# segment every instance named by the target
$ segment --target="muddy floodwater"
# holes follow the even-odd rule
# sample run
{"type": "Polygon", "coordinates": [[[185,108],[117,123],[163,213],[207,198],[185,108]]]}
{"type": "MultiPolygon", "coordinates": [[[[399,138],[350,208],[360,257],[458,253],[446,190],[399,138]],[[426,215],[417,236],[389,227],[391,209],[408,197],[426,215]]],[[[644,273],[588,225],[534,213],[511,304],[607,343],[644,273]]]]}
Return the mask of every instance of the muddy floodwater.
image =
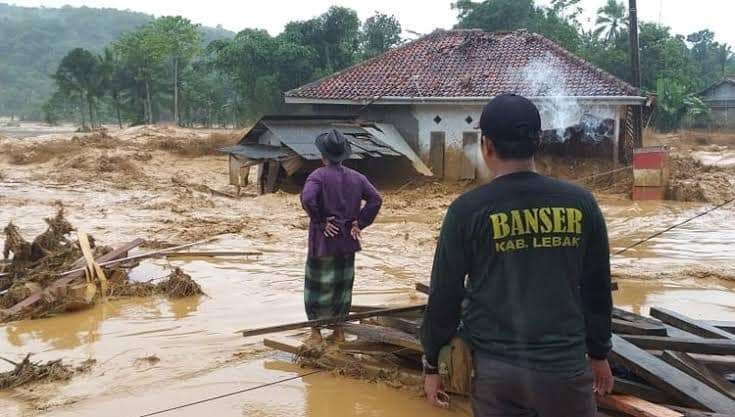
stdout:
{"type": "MultiPolygon", "coordinates": [[[[133,279],[148,280],[165,276],[172,267],[180,267],[200,284],[206,295],[173,301],[160,297],[114,300],[84,311],[44,319],[13,322],[0,326],[0,356],[17,359],[30,352],[35,360],[61,359],[75,365],[92,358],[98,362],[89,372],[64,383],[40,384],[0,393],[0,416],[75,416],[106,417],[141,416],[233,392],[241,393],[159,414],[163,416],[390,416],[409,415],[434,416],[469,415],[467,403],[457,402],[450,411],[432,409],[415,392],[337,376],[324,372],[298,377],[313,371],[292,366],[290,356],[264,348],[260,338],[244,339],[238,330],[303,320],[303,264],[306,254],[306,221],[295,195],[281,194],[233,199],[202,194],[171,182],[173,176],[185,184],[202,183],[214,188],[226,184],[226,161],[220,157],[177,159],[153,150],[152,162],[139,164],[137,177],[91,179],[81,172],[61,178],[53,169],[59,161],[20,167],[0,164],[0,224],[13,220],[29,238],[43,230],[42,218],[50,216],[55,201],[65,204],[70,221],[108,245],[138,237],[180,243],[212,235],[219,237],[196,250],[259,251],[263,255],[225,258],[178,258],[146,260],[132,274],[133,279]]],[[[613,257],[613,272],[621,287],[614,295],[617,306],[646,315],[650,306],[668,307],[700,319],[735,320],[735,207],[727,207],[613,257]]],[[[365,305],[405,305],[425,300],[412,289],[416,282],[428,282],[435,241],[444,211],[456,193],[437,184],[415,192],[386,191],[384,211],[376,224],[365,231],[365,250],[358,255],[354,303],[365,305]]],[[[639,204],[619,195],[599,195],[610,233],[612,251],[620,250],[649,235],[711,207],[709,203],[656,202],[639,204]]],[[[11,368],[0,361],[0,372],[11,368]]]]}

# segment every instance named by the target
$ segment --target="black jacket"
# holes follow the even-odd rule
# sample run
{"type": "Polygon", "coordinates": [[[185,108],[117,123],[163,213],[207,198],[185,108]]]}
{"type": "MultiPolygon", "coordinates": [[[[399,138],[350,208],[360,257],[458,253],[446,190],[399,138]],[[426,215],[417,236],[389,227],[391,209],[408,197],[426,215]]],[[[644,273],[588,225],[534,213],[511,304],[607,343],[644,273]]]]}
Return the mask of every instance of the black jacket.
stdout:
{"type": "Polygon", "coordinates": [[[448,209],[437,246],[431,280],[431,292],[421,331],[421,338],[429,364],[436,364],[439,351],[456,333],[461,320],[461,332],[477,353],[517,365],[545,372],[576,373],[586,369],[586,355],[600,359],[605,358],[611,349],[611,314],[612,304],[608,238],[604,218],[593,196],[582,188],[531,172],[521,172],[500,177],[488,184],[461,196],[448,209]]]}

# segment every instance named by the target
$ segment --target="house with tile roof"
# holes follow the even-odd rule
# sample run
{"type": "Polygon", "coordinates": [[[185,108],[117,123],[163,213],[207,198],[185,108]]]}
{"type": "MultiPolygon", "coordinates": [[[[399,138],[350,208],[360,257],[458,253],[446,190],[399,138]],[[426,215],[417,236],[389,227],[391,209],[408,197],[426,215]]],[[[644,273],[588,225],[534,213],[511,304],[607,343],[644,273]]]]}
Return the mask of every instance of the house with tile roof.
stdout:
{"type": "Polygon", "coordinates": [[[512,93],[523,95],[534,101],[541,111],[545,142],[591,141],[608,156],[617,159],[628,142],[632,143],[632,130],[627,127],[631,106],[642,106],[646,100],[636,88],[576,56],[545,37],[524,31],[493,33],[476,30],[440,30],[389,51],[384,54],[285,93],[285,101],[290,114],[339,114],[357,116],[370,122],[391,124],[437,176],[449,179],[473,179],[477,175],[479,132],[477,125],[484,104],[499,94],[512,93]]]}
{"type": "Polygon", "coordinates": [[[725,78],[706,89],[700,95],[705,103],[710,109],[711,113],[711,121],[712,127],[716,128],[735,129],[735,76],[731,76],[725,78]]]}

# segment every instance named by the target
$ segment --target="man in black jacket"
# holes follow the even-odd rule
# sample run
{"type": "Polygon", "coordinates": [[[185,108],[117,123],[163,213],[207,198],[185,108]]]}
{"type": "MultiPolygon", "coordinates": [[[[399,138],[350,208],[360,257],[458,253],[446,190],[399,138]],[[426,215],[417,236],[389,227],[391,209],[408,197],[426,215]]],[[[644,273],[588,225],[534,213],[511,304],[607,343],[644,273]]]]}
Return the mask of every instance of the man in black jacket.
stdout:
{"type": "Polygon", "coordinates": [[[495,176],[493,181],[459,197],[448,209],[436,249],[431,280],[431,291],[421,331],[421,338],[425,353],[425,390],[429,401],[438,406],[447,406],[441,399],[441,380],[437,372],[439,350],[458,335],[472,347],[474,359],[473,406],[475,416],[591,417],[596,415],[594,392],[604,395],[612,390],[613,379],[607,359],[611,346],[611,314],[612,304],[608,239],[604,218],[593,196],[582,188],[537,174],[534,168],[534,155],[539,145],[541,125],[538,109],[527,99],[513,94],[496,97],[485,107],[480,121],[483,159],[495,176]]]}

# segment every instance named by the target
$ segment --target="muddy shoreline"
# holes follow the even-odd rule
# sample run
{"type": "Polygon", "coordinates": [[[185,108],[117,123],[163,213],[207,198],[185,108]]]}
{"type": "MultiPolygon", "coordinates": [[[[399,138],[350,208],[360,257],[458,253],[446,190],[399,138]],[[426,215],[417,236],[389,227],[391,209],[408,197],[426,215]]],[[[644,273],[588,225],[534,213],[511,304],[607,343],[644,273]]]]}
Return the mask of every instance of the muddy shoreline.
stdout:
{"type": "MultiPolygon", "coordinates": [[[[56,201],[63,202],[69,222],[95,236],[102,244],[113,245],[139,237],[149,240],[151,248],[164,243],[184,243],[212,236],[220,236],[200,250],[256,250],[264,254],[256,258],[147,260],[132,277],[142,281],[165,274],[177,266],[193,278],[207,295],[176,300],[156,296],[112,301],[87,310],[39,320],[13,322],[0,327],[0,354],[20,359],[31,351],[34,361],[62,359],[75,366],[90,358],[98,361],[89,373],[63,381],[0,392],[0,407],[7,416],[74,415],[138,415],[170,406],[189,398],[201,398],[291,376],[304,371],[287,364],[289,359],[263,348],[259,340],[243,339],[234,331],[302,319],[303,260],[306,252],[306,220],[296,195],[283,193],[234,199],[211,193],[211,189],[228,192],[226,158],[214,153],[212,149],[237,137],[237,133],[144,127],[97,134],[50,133],[50,138],[0,139],[0,226],[14,220],[27,239],[44,231],[38,220],[53,215],[56,201]]],[[[621,307],[644,313],[650,305],[672,306],[695,317],[735,321],[735,259],[730,248],[735,244],[735,208],[729,207],[613,259],[614,272],[622,286],[615,299],[621,307]]],[[[365,250],[357,258],[356,304],[407,304],[421,299],[412,289],[416,281],[427,281],[441,219],[450,202],[469,185],[417,182],[399,190],[404,183],[384,185],[385,208],[376,224],[365,232],[365,250]]],[[[353,410],[342,415],[362,415],[361,406],[390,415],[449,415],[426,406],[421,399],[378,384],[369,384],[324,373],[177,414],[256,415],[261,416],[324,415],[335,410],[353,410]]],[[[625,177],[588,185],[595,190],[606,216],[613,250],[624,246],[710,206],[701,201],[634,203],[625,195],[625,177]]],[[[732,192],[733,171],[728,166],[704,169],[693,163],[694,172],[684,172],[679,180],[696,182],[712,202],[732,192]]],[[[700,152],[733,155],[735,141],[658,137],[651,141],[668,142],[678,157],[702,160],[700,152]]],[[[559,159],[541,162],[540,170],[568,178],[601,171],[601,166],[574,165],[559,159]]],[[[0,363],[0,372],[10,369],[0,363]]]]}

